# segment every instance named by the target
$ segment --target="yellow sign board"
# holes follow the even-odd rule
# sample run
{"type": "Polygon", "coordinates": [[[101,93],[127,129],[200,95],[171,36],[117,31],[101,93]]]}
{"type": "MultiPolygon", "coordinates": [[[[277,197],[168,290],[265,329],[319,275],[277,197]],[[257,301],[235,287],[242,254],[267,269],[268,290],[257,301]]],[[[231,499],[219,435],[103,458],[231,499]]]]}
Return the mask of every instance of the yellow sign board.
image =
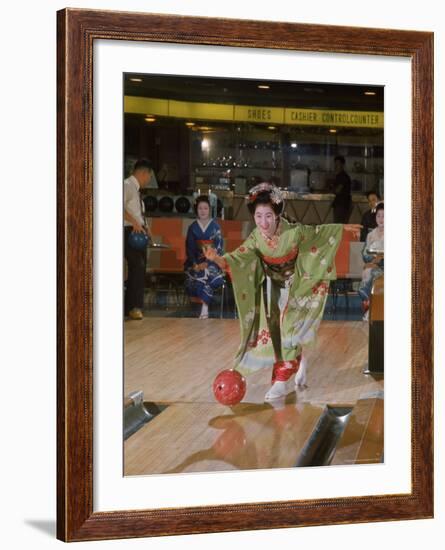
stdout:
{"type": "Polygon", "coordinates": [[[273,124],[271,123],[284,124],[284,108],[254,106],[244,106],[234,105],[234,121],[240,121],[262,123],[273,124]]]}
{"type": "Polygon", "coordinates": [[[169,100],[169,116],[181,118],[194,119],[217,120],[233,120],[233,105],[206,103],[189,102],[181,101],[169,100]]]}
{"type": "Polygon", "coordinates": [[[132,96],[124,96],[124,112],[127,113],[164,116],[169,116],[169,100],[164,99],[148,98],[132,96]]]}
{"type": "Polygon", "coordinates": [[[383,128],[384,117],[382,112],[352,111],[325,110],[317,109],[303,109],[285,108],[285,124],[292,125],[330,126],[354,127],[383,128]]]}
{"type": "Polygon", "coordinates": [[[277,107],[237,105],[180,101],[163,99],[125,96],[124,101],[124,107],[125,113],[136,113],[190,119],[257,123],[262,124],[283,124],[295,126],[303,125],[309,126],[352,127],[375,128],[383,128],[384,122],[384,116],[383,112],[288,108],[277,107]]]}

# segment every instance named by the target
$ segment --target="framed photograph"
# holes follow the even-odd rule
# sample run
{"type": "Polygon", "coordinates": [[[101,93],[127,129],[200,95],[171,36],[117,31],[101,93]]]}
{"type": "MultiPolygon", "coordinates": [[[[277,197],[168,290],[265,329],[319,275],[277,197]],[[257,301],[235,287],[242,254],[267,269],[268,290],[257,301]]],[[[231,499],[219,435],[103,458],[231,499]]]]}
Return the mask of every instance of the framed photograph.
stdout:
{"type": "MultiPolygon", "coordinates": [[[[433,517],[433,319],[433,34],[423,32],[67,9],[58,11],[58,538],[65,542],[425,518],[433,517]],[[343,300],[354,300],[362,272],[336,265],[337,275],[328,298],[317,283],[317,290],[333,317],[321,324],[318,352],[310,351],[309,388],[296,390],[281,403],[268,399],[262,373],[248,373],[246,398],[226,403],[212,383],[219,370],[229,369],[239,341],[239,327],[250,315],[242,309],[243,292],[229,282],[215,288],[215,302],[208,311],[184,277],[181,255],[187,233],[202,202],[225,231],[224,251],[233,251],[253,228],[243,197],[256,184],[266,182],[286,198],[286,214],[297,227],[361,223],[369,192],[386,201],[385,303],[373,285],[371,321],[354,320],[343,330],[336,314],[343,300]],[[130,264],[122,232],[124,223],[134,230],[135,220],[126,218],[122,182],[134,177],[140,187],[151,239],[143,300],[151,300],[146,316],[126,306],[130,264]],[[330,206],[337,190],[330,162],[335,158],[349,169],[352,200],[347,219],[330,206]],[[151,175],[145,183],[137,178],[139,168],[151,175]],[[169,315],[170,299],[178,315],[169,315]],[[335,109],[323,95],[335,98],[335,109]]],[[[348,259],[365,244],[347,242],[348,259]]],[[[265,288],[263,309],[274,292],[265,288]]],[[[316,257],[319,251],[312,246],[306,254],[316,257]]],[[[266,337],[259,329],[256,344],[266,337]]]]}

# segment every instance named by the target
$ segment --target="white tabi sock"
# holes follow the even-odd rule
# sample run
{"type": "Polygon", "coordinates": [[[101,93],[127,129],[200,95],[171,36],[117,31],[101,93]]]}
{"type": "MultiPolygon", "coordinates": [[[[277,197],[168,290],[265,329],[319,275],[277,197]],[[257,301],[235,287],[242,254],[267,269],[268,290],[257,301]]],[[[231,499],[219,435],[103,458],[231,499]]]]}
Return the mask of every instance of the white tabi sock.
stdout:
{"type": "Polygon", "coordinates": [[[302,356],[300,363],[299,369],[296,375],[295,380],[295,385],[300,388],[301,388],[307,387],[307,360],[303,357],[302,356]]]}
{"type": "Polygon", "coordinates": [[[202,303],[201,314],[200,312],[200,317],[204,317],[208,316],[208,304],[204,303],[202,303]]]}
{"type": "Polygon", "coordinates": [[[267,401],[279,398],[286,395],[288,391],[289,381],[283,382],[285,381],[277,381],[273,383],[271,387],[268,391],[265,396],[265,401],[267,401]]]}

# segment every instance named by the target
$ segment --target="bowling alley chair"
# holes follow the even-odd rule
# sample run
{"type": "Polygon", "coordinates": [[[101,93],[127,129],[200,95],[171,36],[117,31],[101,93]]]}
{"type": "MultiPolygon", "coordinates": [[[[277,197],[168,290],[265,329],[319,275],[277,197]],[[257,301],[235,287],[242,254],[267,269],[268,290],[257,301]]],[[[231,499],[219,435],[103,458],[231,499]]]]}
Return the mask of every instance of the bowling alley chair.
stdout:
{"type": "MultiPolygon", "coordinates": [[[[224,251],[231,252],[241,245],[250,233],[251,229],[250,221],[248,222],[237,220],[223,220],[219,219],[218,222],[220,225],[224,240],[224,251]]],[[[230,300],[232,294],[230,281],[226,273],[226,280],[221,290],[221,301],[220,318],[223,318],[224,307],[226,307],[226,311],[229,312],[230,300]]],[[[233,318],[237,318],[237,311],[234,298],[233,299],[234,307],[233,314],[233,318]]]]}
{"type": "Polygon", "coordinates": [[[363,268],[362,250],[363,243],[352,240],[351,234],[344,232],[342,238],[335,260],[337,279],[331,282],[330,287],[330,293],[332,297],[332,312],[336,313],[338,297],[343,294],[346,310],[350,309],[348,297],[349,293],[353,291],[353,282],[361,280],[363,268]]]}
{"type": "Polygon", "coordinates": [[[221,287],[219,287],[218,291],[216,292],[220,294],[220,316],[219,314],[220,319],[222,319],[224,314],[224,308],[226,308],[226,311],[229,311],[229,285],[228,281],[225,281],[221,287]]]}
{"type": "Polygon", "coordinates": [[[165,293],[166,296],[167,308],[172,298],[174,307],[180,307],[184,301],[184,272],[183,265],[185,258],[183,227],[185,221],[181,219],[165,218],[151,218],[149,222],[153,237],[154,242],[165,245],[167,248],[156,250],[150,250],[147,263],[148,287],[153,289],[155,295],[158,293],[165,293]]]}

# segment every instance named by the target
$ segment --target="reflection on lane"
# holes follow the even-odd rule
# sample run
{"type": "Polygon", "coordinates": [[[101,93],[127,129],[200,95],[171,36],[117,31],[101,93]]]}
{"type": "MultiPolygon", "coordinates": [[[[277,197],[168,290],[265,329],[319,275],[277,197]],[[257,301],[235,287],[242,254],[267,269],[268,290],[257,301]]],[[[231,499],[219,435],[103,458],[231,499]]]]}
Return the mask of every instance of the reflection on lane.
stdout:
{"type": "MultiPolygon", "coordinates": [[[[231,469],[241,470],[254,469],[285,468],[294,467],[303,446],[308,440],[317,421],[323,411],[323,407],[295,403],[295,393],[285,399],[274,403],[256,404],[245,403],[232,407],[227,415],[218,415],[209,418],[208,427],[218,430],[208,448],[196,450],[175,466],[163,472],[166,473],[178,473],[196,470],[190,466],[201,463],[200,471],[206,462],[205,470],[219,469],[208,465],[212,462],[225,463],[231,469]]],[[[193,448],[192,441],[189,448],[193,448]]]]}

